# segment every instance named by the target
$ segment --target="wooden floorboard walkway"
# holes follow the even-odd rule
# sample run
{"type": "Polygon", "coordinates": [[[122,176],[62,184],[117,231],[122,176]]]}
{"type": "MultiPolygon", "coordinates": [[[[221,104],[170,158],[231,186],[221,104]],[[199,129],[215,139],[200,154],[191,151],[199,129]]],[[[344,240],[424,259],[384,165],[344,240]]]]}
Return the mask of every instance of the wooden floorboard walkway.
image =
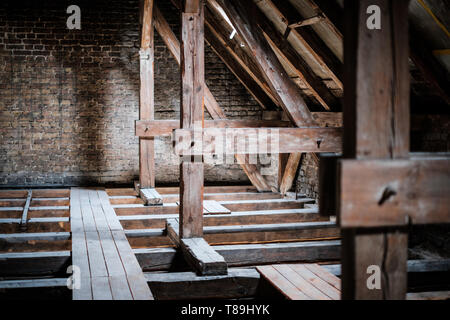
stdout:
{"type": "Polygon", "coordinates": [[[263,277],[267,280],[288,299],[293,300],[340,300],[341,293],[340,290],[340,279],[323,268],[316,264],[283,264],[277,265],[258,266],[257,269],[263,277]]]}
{"type": "Polygon", "coordinates": [[[153,297],[141,268],[129,244],[122,227],[110,203],[105,190],[97,189],[72,188],[70,195],[70,212],[72,239],[72,265],[79,267],[81,279],[81,287],[73,290],[73,300],[151,300],[153,297]]]}

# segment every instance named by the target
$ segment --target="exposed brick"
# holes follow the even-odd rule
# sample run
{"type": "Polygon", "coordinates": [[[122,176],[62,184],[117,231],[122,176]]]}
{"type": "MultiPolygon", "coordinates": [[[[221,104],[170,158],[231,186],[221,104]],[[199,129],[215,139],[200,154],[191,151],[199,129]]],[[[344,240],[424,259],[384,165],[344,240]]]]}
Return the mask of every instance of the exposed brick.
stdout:
{"type": "MultiPolygon", "coordinates": [[[[138,119],[139,93],[139,0],[76,0],[82,12],[81,30],[66,30],[66,9],[73,1],[33,0],[2,0],[0,6],[0,50],[0,185],[26,185],[132,183],[138,176],[138,140],[134,135],[134,121],[138,119]]],[[[208,46],[205,55],[206,73],[206,82],[229,118],[261,118],[261,109],[251,96],[208,46]]],[[[179,67],[155,31],[155,119],[179,119],[180,109],[180,76],[179,67]]],[[[177,182],[179,171],[178,163],[169,139],[156,139],[156,177],[159,184],[177,182]]],[[[238,164],[229,166],[219,166],[205,165],[205,182],[219,181],[238,182],[248,180],[238,164]]],[[[179,15],[168,1],[159,1],[159,6],[175,33],[179,34],[179,15]]]]}

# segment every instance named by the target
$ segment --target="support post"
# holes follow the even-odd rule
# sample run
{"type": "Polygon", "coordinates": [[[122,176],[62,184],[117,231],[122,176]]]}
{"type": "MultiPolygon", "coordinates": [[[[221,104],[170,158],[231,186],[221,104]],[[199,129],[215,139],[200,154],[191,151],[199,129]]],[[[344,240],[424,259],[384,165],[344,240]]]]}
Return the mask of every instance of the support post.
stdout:
{"type": "MultiPolygon", "coordinates": [[[[145,0],[143,11],[142,33],[141,38],[140,63],[140,120],[154,120],[154,39],[153,16],[153,0],[145,0]]],[[[154,142],[154,138],[141,138],[139,140],[139,180],[141,189],[155,188],[155,177],[154,142]]]]}
{"type": "MultiPolygon", "coordinates": [[[[345,0],[345,78],[344,129],[344,158],[364,160],[371,159],[399,159],[408,157],[409,149],[409,115],[408,20],[408,0],[345,0]],[[377,5],[381,10],[381,29],[368,29],[366,22],[369,17],[366,9],[372,5],[377,5]]],[[[342,277],[342,299],[405,299],[407,284],[407,233],[398,227],[389,229],[385,228],[377,229],[343,228],[342,277]],[[369,278],[375,271],[381,278],[381,288],[368,286],[369,278]]],[[[339,195],[337,201],[341,201],[343,195],[339,195]]],[[[343,208],[338,204],[339,211],[343,208]]]]}
{"type": "MultiPolygon", "coordinates": [[[[200,0],[185,0],[181,16],[181,120],[180,127],[184,129],[199,129],[203,128],[204,116],[204,13],[203,2],[200,0]]],[[[180,167],[180,238],[191,238],[202,237],[203,233],[203,176],[204,166],[202,157],[189,156],[183,157],[180,167]]],[[[191,145],[197,142],[193,139],[191,145]]]]}

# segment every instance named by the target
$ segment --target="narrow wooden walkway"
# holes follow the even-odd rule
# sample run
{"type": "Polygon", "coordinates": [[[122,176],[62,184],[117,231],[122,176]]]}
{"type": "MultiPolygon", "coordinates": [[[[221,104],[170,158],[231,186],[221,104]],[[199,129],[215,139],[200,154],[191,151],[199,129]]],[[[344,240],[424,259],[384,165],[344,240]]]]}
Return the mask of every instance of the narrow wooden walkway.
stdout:
{"type": "Polygon", "coordinates": [[[263,277],[267,280],[288,299],[293,300],[340,300],[340,279],[323,268],[316,264],[283,264],[279,265],[258,266],[257,269],[263,277]]]}
{"type": "Polygon", "coordinates": [[[149,300],[153,298],[142,270],[129,244],[122,227],[109,201],[107,193],[101,189],[94,189],[72,188],[70,195],[70,212],[72,239],[72,264],[80,269],[81,287],[73,290],[73,300],[149,300]]]}

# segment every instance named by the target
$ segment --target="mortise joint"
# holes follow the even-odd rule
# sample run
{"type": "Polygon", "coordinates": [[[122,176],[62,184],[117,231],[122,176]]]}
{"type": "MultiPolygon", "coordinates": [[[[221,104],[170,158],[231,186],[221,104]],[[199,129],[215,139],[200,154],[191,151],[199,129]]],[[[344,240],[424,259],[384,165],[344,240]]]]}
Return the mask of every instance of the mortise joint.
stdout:
{"type": "Polygon", "coordinates": [[[378,205],[380,206],[382,205],[391,198],[391,197],[396,195],[398,193],[390,187],[389,186],[385,188],[381,197],[379,201],[378,200],[378,205]]]}

